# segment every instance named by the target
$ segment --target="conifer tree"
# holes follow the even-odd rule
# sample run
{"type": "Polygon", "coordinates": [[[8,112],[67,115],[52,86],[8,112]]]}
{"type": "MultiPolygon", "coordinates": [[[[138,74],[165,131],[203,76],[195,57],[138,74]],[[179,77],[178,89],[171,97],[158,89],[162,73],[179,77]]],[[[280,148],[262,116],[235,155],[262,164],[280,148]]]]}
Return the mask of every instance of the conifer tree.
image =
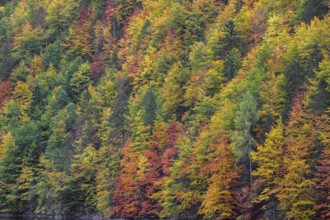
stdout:
{"type": "Polygon", "coordinates": [[[232,138],[234,149],[234,153],[237,159],[239,164],[241,164],[245,166],[247,170],[249,170],[248,178],[245,178],[245,181],[248,181],[252,186],[252,164],[251,153],[255,147],[255,141],[252,135],[252,128],[257,121],[257,102],[253,95],[248,91],[244,96],[240,104],[238,113],[235,119],[235,124],[236,130],[232,138]]]}

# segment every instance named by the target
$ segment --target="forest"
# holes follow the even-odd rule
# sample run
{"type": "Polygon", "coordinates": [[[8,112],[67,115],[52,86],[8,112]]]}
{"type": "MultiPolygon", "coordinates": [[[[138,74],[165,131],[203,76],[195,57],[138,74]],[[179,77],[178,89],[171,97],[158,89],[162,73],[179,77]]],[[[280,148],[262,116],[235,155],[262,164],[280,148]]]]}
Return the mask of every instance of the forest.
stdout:
{"type": "Polygon", "coordinates": [[[330,219],[330,0],[0,0],[0,213],[47,215],[98,215],[104,218],[149,219],[287,220],[330,219]]]}

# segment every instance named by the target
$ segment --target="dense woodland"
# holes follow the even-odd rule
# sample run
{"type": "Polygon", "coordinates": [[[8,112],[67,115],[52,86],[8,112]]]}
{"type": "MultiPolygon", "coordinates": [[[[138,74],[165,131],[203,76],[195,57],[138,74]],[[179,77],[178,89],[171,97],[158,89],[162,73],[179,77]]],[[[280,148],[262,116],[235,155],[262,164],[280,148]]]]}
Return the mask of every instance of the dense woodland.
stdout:
{"type": "Polygon", "coordinates": [[[329,0],[12,0],[0,0],[0,212],[73,215],[96,214],[105,217],[203,219],[330,219],[330,17],[328,13],[329,0]]]}

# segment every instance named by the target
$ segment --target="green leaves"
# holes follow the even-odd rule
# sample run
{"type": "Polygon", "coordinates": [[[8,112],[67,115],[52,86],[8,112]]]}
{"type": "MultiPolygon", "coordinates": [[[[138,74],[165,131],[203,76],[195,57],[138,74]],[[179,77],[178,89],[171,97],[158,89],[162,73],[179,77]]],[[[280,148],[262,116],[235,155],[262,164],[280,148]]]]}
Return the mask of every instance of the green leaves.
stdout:
{"type": "Polygon", "coordinates": [[[240,159],[247,156],[248,157],[254,146],[254,141],[252,137],[251,130],[257,121],[257,102],[253,95],[248,91],[244,96],[241,103],[240,103],[238,112],[234,122],[235,122],[236,131],[233,137],[234,151],[237,158],[240,159]]]}
{"type": "Polygon", "coordinates": [[[71,79],[70,81],[71,93],[75,101],[78,101],[82,94],[88,87],[90,84],[91,86],[91,69],[89,64],[88,63],[84,63],[79,66],[78,71],[73,74],[71,79]]]}

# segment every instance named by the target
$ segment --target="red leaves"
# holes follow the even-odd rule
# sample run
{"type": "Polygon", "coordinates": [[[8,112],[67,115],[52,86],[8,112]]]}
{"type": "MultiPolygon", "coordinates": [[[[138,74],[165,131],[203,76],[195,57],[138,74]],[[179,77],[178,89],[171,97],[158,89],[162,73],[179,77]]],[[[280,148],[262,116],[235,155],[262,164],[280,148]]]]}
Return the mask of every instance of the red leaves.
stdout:
{"type": "Polygon", "coordinates": [[[244,218],[242,219],[252,219],[251,216],[252,215],[251,211],[253,208],[253,204],[250,197],[251,195],[251,188],[249,187],[244,187],[236,194],[235,198],[236,202],[241,213],[243,213],[244,218]]]}
{"type": "Polygon", "coordinates": [[[318,159],[317,163],[315,176],[313,180],[316,184],[316,189],[317,199],[316,203],[315,208],[318,212],[319,218],[322,219],[329,219],[330,217],[330,174],[330,151],[329,147],[330,135],[330,118],[324,115],[316,118],[317,126],[319,133],[319,137],[321,141],[322,146],[320,158],[318,159]]]}
{"type": "Polygon", "coordinates": [[[142,151],[134,150],[133,145],[129,142],[127,142],[124,148],[124,157],[121,162],[121,173],[117,183],[113,200],[112,200],[116,205],[114,209],[116,216],[131,218],[142,217],[146,217],[153,218],[157,217],[156,213],[159,208],[156,202],[151,198],[153,193],[155,193],[157,189],[155,183],[161,180],[164,175],[169,175],[169,169],[171,166],[177,155],[177,151],[175,148],[175,144],[183,128],[179,123],[172,123],[168,126],[160,126],[160,130],[155,131],[154,138],[149,144],[150,148],[142,151]],[[139,167],[138,162],[142,156],[147,158],[147,172],[142,177],[139,173],[139,167]]]}
{"type": "Polygon", "coordinates": [[[166,148],[166,150],[165,150],[161,160],[162,168],[163,172],[165,175],[169,175],[170,173],[169,168],[172,163],[173,163],[174,159],[174,158],[177,154],[177,152],[175,148],[171,146],[171,147],[166,148]]]}
{"type": "Polygon", "coordinates": [[[107,0],[106,5],[105,18],[107,21],[111,21],[111,20],[113,17],[115,13],[115,9],[116,5],[115,4],[115,0],[107,0]]]}
{"type": "Polygon", "coordinates": [[[169,169],[173,163],[177,155],[177,150],[176,150],[174,145],[178,137],[178,133],[180,129],[180,128],[179,124],[173,123],[172,123],[167,131],[167,140],[165,144],[165,149],[162,156],[161,160],[162,170],[165,175],[169,175],[169,169]]]}
{"type": "Polygon", "coordinates": [[[87,20],[88,20],[89,16],[88,8],[84,6],[83,5],[80,9],[80,14],[79,25],[80,25],[87,20]]]}
{"type": "Polygon", "coordinates": [[[329,207],[330,201],[329,197],[330,191],[330,159],[330,153],[326,146],[323,146],[323,151],[321,156],[319,160],[319,165],[315,168],[317,169],[314,180],[316,184],[316,190],[318,197],[315,207],[319,214],[321,219],[329,219],[330,217],[330,205],[329,207]]]}
{"type": "Polygon", "coordinates": [[[93,46],[92,44],[94,36],[93,35],[93,22],[95,15],[95,11],[91,10],[89,10],[85,7],[81,7],[80,12],[80,18],[75,28],[70,34],[71,41],[70,42],[70,46],[71,50],[75,52],[77,55],[86,56],[92,57],[93,50],[93,46]]]}
{"type": "Polygon", "coordinates": [[[91,65],[92,73],[92,77],[94,81],[98,79],[101,74],[105,71],[105,67],[103,61],[103,60],[105,56],[102,52],[101,54],[98,55],[97,59],[93,61],[91,65]]]}
{"type": "MultiPolygon", "coordinates": [[[[123,30],[124,33],[127,34],[126,30],[130,25],[131,24],[133,23],[134,19],[134,17],[139,15],[142,11],[140,8],[135,8],[132,15],[127,19],[124,21],[122,30],[123,30]]],[[[145,15],[145,12],[144,13],[145,15]]]]}
{"type": "Polygon", "coordinates": [[[9,79],[1,82],[0,83],[0,109],[4,106],[5,102],[10,98],[12,91],[12,87],[11,82],[9,79]]]}
{"type": "Polygon", "coordinates": [[[136,163],[137,159],[137,155],[134,155],[134,152],[131,152],[130,149],[131,142],[129,140],[124,147],[124,157],[121,162],[121,173],[117,182],[115,191],[114,196],[112,200],[117,205],[113,208],[116,216],[131,218],[138,216],[139,192],[137,181],[135,177],[137,172],[137,165],[136,163]]]}

